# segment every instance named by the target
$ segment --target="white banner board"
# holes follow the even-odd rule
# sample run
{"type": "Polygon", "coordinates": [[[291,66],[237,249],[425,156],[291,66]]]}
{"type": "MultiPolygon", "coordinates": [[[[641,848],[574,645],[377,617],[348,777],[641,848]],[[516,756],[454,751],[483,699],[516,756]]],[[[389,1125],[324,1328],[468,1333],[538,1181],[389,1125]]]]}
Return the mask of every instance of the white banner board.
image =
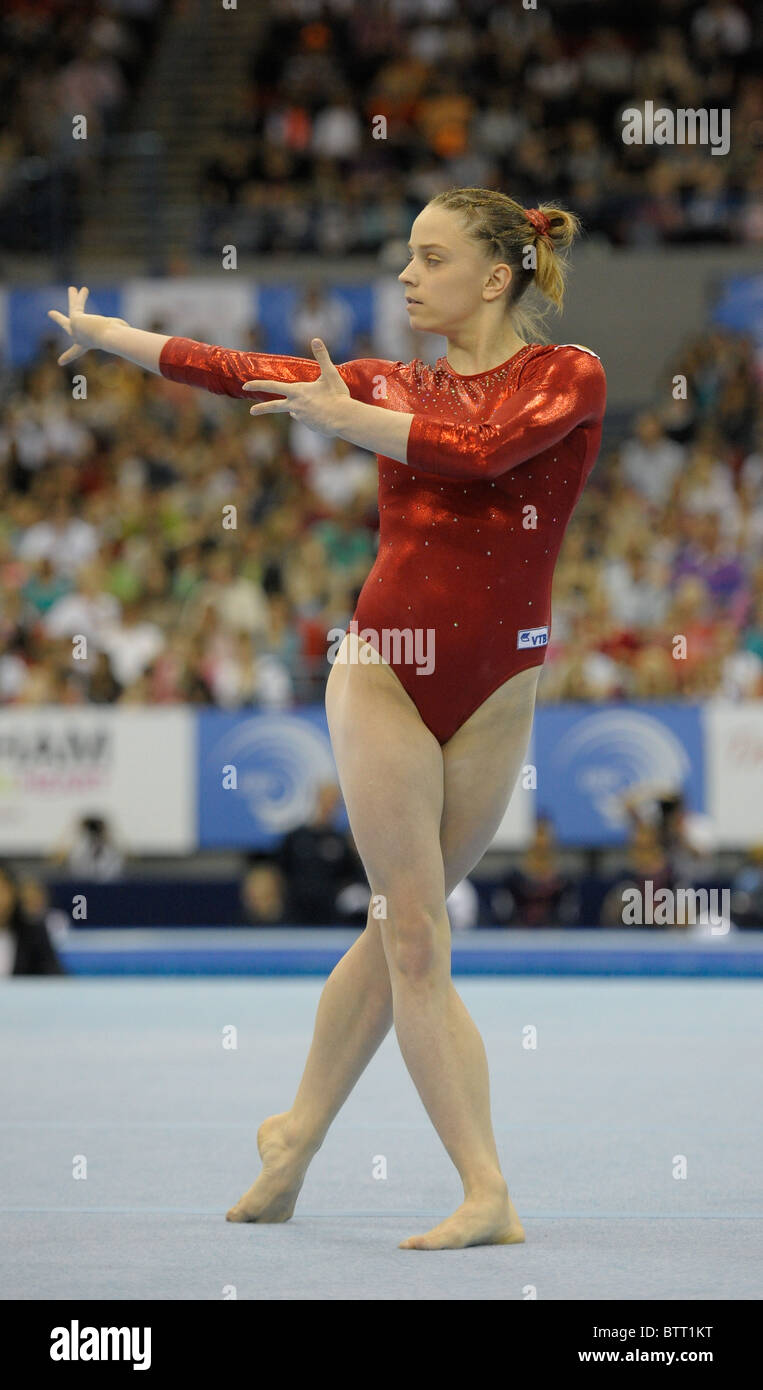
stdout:
{"type": "Polygon", "coordinates": [[[708,702],[704,709],[706,780],[706,811],[716,827],[718,848],[747,847],[763,843],[763,701],[755,700],[733,704],[725,702],[708,702]]]}
{"type": "Polygon", "coordinates": [[[25,708],[0,708],[0,854],[48,854],[83,815],[103,816],[127,854],[187,853],[197,845],[195,719],[192,709],[164,708],[62,708],[42,706],[25,708]]]}

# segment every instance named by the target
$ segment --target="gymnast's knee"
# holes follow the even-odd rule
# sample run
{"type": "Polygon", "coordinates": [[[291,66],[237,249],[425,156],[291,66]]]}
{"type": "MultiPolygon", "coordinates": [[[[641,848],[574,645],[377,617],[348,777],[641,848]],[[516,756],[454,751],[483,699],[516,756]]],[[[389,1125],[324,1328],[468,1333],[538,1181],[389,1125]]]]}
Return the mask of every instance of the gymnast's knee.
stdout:
{"type": "Polygon", "coordinates": [[[450,951],[450,931],[444,903],[427,903],[419,897],[408,894],[399,896],[393,893],[387,896],[387,916],[382,922],[384,947],[391,978],[413,981],[434,976],[441,973],[445,965],[449,972],[450,951]]]}

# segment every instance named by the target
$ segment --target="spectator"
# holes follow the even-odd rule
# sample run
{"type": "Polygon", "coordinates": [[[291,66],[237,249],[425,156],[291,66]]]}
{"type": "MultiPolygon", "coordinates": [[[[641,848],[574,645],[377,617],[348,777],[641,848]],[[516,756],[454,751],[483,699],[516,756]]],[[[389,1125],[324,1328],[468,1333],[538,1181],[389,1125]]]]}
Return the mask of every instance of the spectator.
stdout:
{"type": "MultiPolygon", "coordinates": [[[[25,895],[20,892],[14,876],[7,866],[0,864],[0,976],[41,975],[63,975],[67,973],[50,938],[46,921],[39,912],[33,911],[31,915],[25,910],[23,900],[25,895]]],[[[33,898],[26,889],[27,902],[33,906],[33,898]]]]}
{"type": "Polygon", "coordinates": [[[240,891],[242,910],[242,925],[278,925],[289,920],[287,906],[286,887],[282,873],[276,864],[268,861],[259,861],[251,864],[244,876],[240,891]]]}
{"type": "Polygon", "coordinates": [[[647,883],[651,885],[651,901],[663,888],[675,892],[676,879],[670,860],[662,843],[658,826],[637,819],[632,828],[625,862],[607,893],[601,907],[599,921],[601,926],[631,925],[630,917],[634,918],[633,925],[660,926],[661,922],[649,922],[647,883]],[[631,907],[632,899],[630,891],[635,889],[640,896],[641,908],[635,910],[631,907]]]}
{"type": "MultiPolygon", "coordinates": [[[[98,648],[105,631],[119,621],[119,603],[113,596],[105,591],[105,580],[101,566],[95,564],[80,566],[74,589],[63,594],[48,606],[44,616],[43,625],[46,632],[55,637],[85,636],[89,647],[98,648]]],[[[49,565],[50,560],[43,560],[42,564],[49,565]]]]}
{"type": "Polygon", "coordinates": [[[358,879],[357,860],[345,834],[334,827],[335,816],[340,800],[339,790],[332,782],[318,786],[315,810],[309,822],[295,828],[284,837],[276,860],[287,881],[292,920],[305,925],[335,925],[337,918],[337,899],[342,890],[358,879]]]}
{"type": "Polygon", "coordinates": [[[636,423],[636,438],[627,442],[622,449],[622,464],[624,477],[631,486],[655,507],[664,506],[669,499],[673,483],[684,464],[684,449],[667,438],[659,417],[654,411],[642,413],[636,423]]]}
{"type": "Polygon", "coordinates": [[[111,622],[101,629],[99,641],[108,656],[113,676],[126,689],[148,670],[165,645],[164,635],[159,627],[144,616],[142,600],[136,596],[125,599],[120,620],[111,622]]]}
{"type": "Polygon", "coordinates": [[[121,876],[125,866],[125,854],[116,843],[112,832],[106,820],[102,816],[92,815],[81,817],[72,833],[68,833],[50,857],[54,864],[66,864],[72,877],[104,881],[111,881],[121,876]]]}
{"type": "Polygon", "coordinates": [[[19,904],[28,921],[45,930],[51,940],[56,946],[65,944],[72,927],[72,921],[68,913],[59,908],[52,908],[50,902],[50,895],[47,885],[38,878],[28,876],[19,880],[18,885],[19,904]]]}
{"type": "Polygon", "coordinates": [[[343,509],[351,506],[359,493],[365,497],[377,487],[376,469],[373,459],[367,452],[338,437],[327,442],[329,447],[310,462],[307,475],[309,484],[319,500],[332,509],[343,509]]]}
{"type": "MultiPolygon", "coordinates": [[[[717,837],[711,818],[703,813],[690,811],[683,792],[670,786],[648,781],[632,785],[622,797],[623,808],[634,830],[644,826],[653,828],[659,845],[666,858],[671,873],[685,886],[693,886],[712,875],[716,868],[714,853],[717,837]]],[[[638,853],[638,842],[634,840],[634,853],[638,853]]]]}
{"type": "Polygon", "coordinates": [[[53,504],[51,521],[41,520],[24,533],[18,545],[18,553],[23,560],[35,561],[39,558],[49,558],[56,573],[67,577],[72,575],[93,556],[97,547],[97,537],[93,527],[73,514],[71,502],[68,498],[58,497],[53,504]]]}
{"type": "Polygon", "coordinates": [[[88,701],[93,704],[112,704],[118,701],[123,691],[122,687],[114,676],[106,652],[95,652],[88,663],[91,672],[88,689],[88,701]]]}
{"type": "Polygon", "coordinates": [[[294,314],[292,326],[297,355],[314,358],[311,343],[313,338],[319,338],[325,343],[330,355],[335,359],[340,355],[351,338],[352,316],[344,302],[337,295],[329,296],[318,284],[313,284],[306,291],[303,301],[294,314]]]}
{"type": "Polygon", "coordinates": [[[493,914],[498,923],[524,927],[565,926],[574,922],[577,912],[577,892],[572,879],[562,871],[556,847],[552,820],[547,816],[541,815],[537,818],[532,841],[522,857],[520,866],[509,871],[503,878],[492,899],[493,914]]]}
{"type": "Polygon", "coordinates": [[[737,626],[729,619],[719,623],[716,629],[716,660],[720,669],[720,681],[717,690],[720,695],[729,700],[755,699],[763,695],[763,658],[754,651],[740,649],[737,626]]]}
{"type": "Polygon", "coordinates": [[[52,609],[71,592],[71,581],[55,569],[50,555],[44,555],[32,564],[30,577],[22,584],[21,593],[30,611],[30,618],[38,615],[45,620],[52,609]]]}
{"type": "Polygon", "coordinates": [[[747,853],[745,862],[738,868],[731,882],[731,911],[735,924],[740,927],[759,928],[763,927],[763,844],[758,844],[751,847],[747,853]]]}

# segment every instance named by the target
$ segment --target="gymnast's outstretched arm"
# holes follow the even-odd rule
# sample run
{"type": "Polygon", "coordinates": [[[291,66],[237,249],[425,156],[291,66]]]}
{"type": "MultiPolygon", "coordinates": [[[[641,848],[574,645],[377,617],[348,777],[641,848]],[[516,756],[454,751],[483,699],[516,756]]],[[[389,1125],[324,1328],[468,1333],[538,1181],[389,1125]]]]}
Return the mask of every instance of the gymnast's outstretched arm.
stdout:
{"type": "MultiPolygon", "coordinates": [[[[132,327],[125,320],[86,313],[84,307],[90,290],[69,287],[69,312],[68,317],[53,309],[47,312],[75,341],[58,359],[59,366],[73,361],[90,348],[99,348],[171,380],[251,401],[267,400],[279,392],[243,392],[245,381],[262,378],[287,383],[315,381],[321,372],[317,360],[284,355],[237,351],[183,337],[160,334],[132,327]]],[[[395,364],[382,359],[358,359],[337,367],[354,400],[371,400],[375,381],[395,364]]]]}
{"type": "MultiPolygon", "coordinates": [[[[406,396],[414,411],[384,408],[350,396],[344,388],[337,390],[338,374],[324,346],[317,342],[314,348],[324,374],[323,392],[312,382],[283,383],[283,398],[255,405],[252,414],[289,413],[320,432],[338,437],[426,473],[463,480],[493,479],[560,442],[579,425],[603,419],[607,383],[599,357],[587,350],[571,345],[552,346],[529,363],[517,389],[493,409],[490,420],[448,421],[419,408],[425,399],[411,386],[406,396]]],[[[267,383],[257,377],[248,385],[261,392],[267,383]]]]}
{"type": "Polygon", "coordinates": [[[86,314],[83,306],[89,290],[69,288],[69,318],[55,311],[48,311],[76,341],[58,362],[72,361],[90,346],[101,347],[162,375],[219,393],[252,399],[279,412],[287,408],[310,427],[434,475],[463,479],[494,478],[559,442],[580,424],[603,417],[606,399],[606,377],[597,355],[571,345],[560,346],[530,362],[517,390],[494,412],[489,422],[455,423],[371,404],[374,383],[394,364],[369,358],[334,367],[324,347],[319,350],[327,372],[338,372],[350,395],[334,392],[330,400],[317,401],[322,392],[305,391],[325,372],[320,361],[238,351],[131,328],[125,321],[86,314]],[[291,400],[262,386],[268,379],[294,388],[291,400]],[[257,391],[245,391],[247,381],[257,382],[257,391]]]}

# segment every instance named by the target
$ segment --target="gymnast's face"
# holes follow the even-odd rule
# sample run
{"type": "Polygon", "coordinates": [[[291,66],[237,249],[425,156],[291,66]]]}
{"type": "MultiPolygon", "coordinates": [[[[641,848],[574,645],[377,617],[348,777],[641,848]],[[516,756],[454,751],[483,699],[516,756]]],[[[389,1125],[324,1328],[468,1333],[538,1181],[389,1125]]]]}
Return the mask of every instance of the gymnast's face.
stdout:
{"type": "Polygon", "coordinates": [[[405,297],[419,302],[406,304],[412,328],[456,338],[471,325],[475,326],[490,306],[502,312],[512,271],[507,263],[491,261],[480,245],[467,236],[462,215],[438,206],[427,206],[416,218],[412,227],[408,263],[399,278],[405,289],[405,297]]]}

